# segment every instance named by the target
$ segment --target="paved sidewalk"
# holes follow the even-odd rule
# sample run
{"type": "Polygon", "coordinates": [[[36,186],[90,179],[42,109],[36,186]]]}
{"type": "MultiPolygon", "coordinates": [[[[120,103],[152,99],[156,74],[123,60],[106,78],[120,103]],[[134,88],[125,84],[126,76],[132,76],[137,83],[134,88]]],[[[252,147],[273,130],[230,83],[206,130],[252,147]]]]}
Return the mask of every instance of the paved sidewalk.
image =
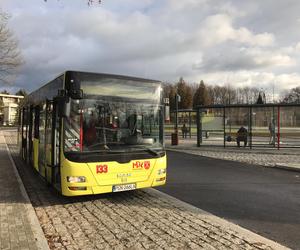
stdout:
{"type": "Polygon", "coordinates": [[[17,249],[27,249],[31,250],[40,249],[47,249],[48,245],[43,234],[39,223],[33,208],[28,198],[21,180],[16,170],[8,152],[8,149],[1,131],[0,132],[0,184],[1,188],[0,197],[0,232],[1,236],[0,241],[0,249],[16,250],[17,249]]]}
{"type": "Polygon", "coordinates": [[[178,145],[174,146],[171,145],[170,140],[166,141],[166,146],[168,150],[178,151],[212,158],[221,159],[241,162],[268,167],[273,167],[286,169],[296,171],[300,171],[300,148],[283,148],[279,150],[275,148],[251,148],[237,147],[229,147],[205,146],[197,147],[195,139],[191,139],[180,139],[178,145]]]}

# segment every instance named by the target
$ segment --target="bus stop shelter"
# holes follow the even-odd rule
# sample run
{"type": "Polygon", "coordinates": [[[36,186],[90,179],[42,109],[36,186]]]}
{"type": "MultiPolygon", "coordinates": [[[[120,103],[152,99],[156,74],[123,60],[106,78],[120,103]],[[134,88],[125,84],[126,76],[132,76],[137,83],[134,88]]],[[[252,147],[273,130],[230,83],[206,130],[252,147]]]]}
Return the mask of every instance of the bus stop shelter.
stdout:
{"type": "Polygon", "coordinates": [[[238,131],[243,128],[246,139],[246,145],[243,140],[239,145],[251,148],[256,147],[291,148],[300,147],[300,104],[235,104],[231,105],[220,105],[198,106],[196,111],[197,135],[197,146],[209,146],[236,147],[241,137],[238,131]]]}

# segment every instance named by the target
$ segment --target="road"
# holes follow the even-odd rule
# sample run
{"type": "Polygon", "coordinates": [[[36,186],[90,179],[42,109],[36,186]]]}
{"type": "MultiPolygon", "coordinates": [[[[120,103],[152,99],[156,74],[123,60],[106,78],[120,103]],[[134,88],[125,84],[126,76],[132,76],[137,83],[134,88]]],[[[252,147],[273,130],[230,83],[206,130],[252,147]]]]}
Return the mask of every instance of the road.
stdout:
{"type": "MultiPolygon", "coordinates": [[[[63,249],[67,250],[82,249],[88,250],[101,249],[227,249],[253,249],[257,250],[266,249],[283,249],[279,245],[255,234],[250,234],[239,227],[233,225],[214,216],[208,216],[202,211],[196,211],[190,207],[183,205],[177,200],[172,199],[153,189],[137,190],[125,192],[76,197],[64,197],[58,194],[43,181],[37,173],[20,159],[18,147],[16,143],[16,134],[14,130],[4,130],[4,135],[15,163],[45,236],[51,249],[63,249]]],[[[16,236],[16,230],[10,223],[9,230],[12,235],[16,236]]],[[[1,205],[1,215],[7,214],[1,205]]],[[[5,216],[1,216],[1,226],[5,220],[5,216]]],[[[7,238],[3,237],[1,242],[5,242],[7,238]]],[[[17,236],[21,239],[19,233],[17,229],[17,236]]],[[[7,203],[10,211],[13,209],[7,203]]],[[[1,227],[1,237],[4,232],[1,227]]],[[[2,199],[2,203],[6,201],[2,199]]]]}
{"type": "Polygon", "coordinates": [[[157,189],[188,203],[219,216],[224,218],[261,235],[294,249],[300,249],[300,173],[277,169],[273,169],[236,162],[220,160],[193,155],[175,152],[168,152],[168,178],[167,185],[157,189]]]}

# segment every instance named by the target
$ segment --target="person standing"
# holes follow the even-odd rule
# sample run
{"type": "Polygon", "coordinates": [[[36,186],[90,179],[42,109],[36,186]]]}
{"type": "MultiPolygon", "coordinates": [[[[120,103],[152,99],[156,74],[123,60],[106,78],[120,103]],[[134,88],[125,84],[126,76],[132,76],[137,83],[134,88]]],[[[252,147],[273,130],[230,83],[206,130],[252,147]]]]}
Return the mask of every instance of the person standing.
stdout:
{"type": "Polygon", "coordinates": [[[187,136],[187,128],[185,124],[186,123],[184,123],[181,130],[182,130],[182,138],[186,138],[187,136]]]}
{"type": "Polygon", "coordinates": [[[271,145],[275,145],[275,121],[273,118],[272,120],[269,124],[269,131],[270,135],[269,144],[271,145]]]}

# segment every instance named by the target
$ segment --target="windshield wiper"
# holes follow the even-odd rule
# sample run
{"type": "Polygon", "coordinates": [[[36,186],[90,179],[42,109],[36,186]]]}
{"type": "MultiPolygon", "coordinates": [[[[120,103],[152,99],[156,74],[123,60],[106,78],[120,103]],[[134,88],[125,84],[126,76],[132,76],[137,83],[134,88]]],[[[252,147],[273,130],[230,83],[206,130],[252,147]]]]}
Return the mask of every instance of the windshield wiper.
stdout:
{"type": "Polygon", "coordinates": [[[142,151],[150,153],[156,156],[160,156],[161,154],[161,150],[159,151],[157,151],[151,148],[145,147],[140,147],[136,148],[131,148],[133,152],[134,151],[142,151]]]}
{"type": "Polygon", "coordinates": [[[160,152],[157,151],[153,149],[149,148],[145,148],[144,150],[155,155],[156,156],[160,156],[160,152]]]}

